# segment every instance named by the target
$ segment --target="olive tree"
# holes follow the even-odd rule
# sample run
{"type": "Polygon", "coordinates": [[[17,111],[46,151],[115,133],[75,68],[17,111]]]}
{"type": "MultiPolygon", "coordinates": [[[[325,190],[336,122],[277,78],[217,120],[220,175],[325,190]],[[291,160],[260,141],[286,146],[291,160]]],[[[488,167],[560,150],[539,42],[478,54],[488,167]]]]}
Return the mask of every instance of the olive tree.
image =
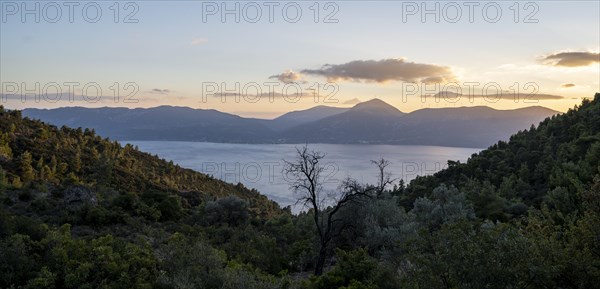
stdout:
{"type": "Polygon", "coordinates": [[[346,229],[352,225],[337,217],[341,209],[349,204],[359,202],[361,199],[370,197],[378,191],[378,187],[358,184],[358,182],[349,178],[343,181],[339,189],[333,192],[328,192],[323,188],[324,174],[326,167],[323,161],[326,155],[320,152],[309,150],[307,145],[297,149],[297,154],[295,160],[291,161],[285,161],[284,173],[290,184],[290,188],[298,195],[298,204],[303,205],[307,209],[312,211],[318,237],[319,241],[319,251],[316,258],[316,262],[314,274],[318,276],[322,274],[326,259],[332,239],[339,235],[346,229]]]}

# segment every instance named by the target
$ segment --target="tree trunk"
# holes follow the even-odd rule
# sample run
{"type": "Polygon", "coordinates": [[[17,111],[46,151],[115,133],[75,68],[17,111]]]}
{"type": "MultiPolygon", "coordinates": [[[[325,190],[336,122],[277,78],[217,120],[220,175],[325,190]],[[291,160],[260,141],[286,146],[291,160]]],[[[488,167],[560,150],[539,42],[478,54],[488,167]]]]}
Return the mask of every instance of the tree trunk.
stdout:
{"type": "Polygon", "coordinates": [[[326,258],[327,245],[325,244],[321,244],[318,257],[317,258],[317,263],[316,263],[314,275],[317,276],[319,276],[323,274],[323,270],[326,258]]]}

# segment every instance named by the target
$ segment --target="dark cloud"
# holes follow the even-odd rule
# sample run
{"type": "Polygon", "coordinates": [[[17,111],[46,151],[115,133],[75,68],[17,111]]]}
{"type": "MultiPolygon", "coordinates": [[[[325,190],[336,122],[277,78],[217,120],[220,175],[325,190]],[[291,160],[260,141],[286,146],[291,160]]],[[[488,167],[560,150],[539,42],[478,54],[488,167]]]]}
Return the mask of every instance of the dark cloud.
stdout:
{"type": "Polygon", "coordinates": [[[155,88],[150,91],[151,93],[160,94],[169,94],[171,91],[167,89],[161,89],[155,88]]]}
{"type": "Polygon", "coordinates": [[[596,63],[600,62],[600,53],[586,52],[562,52],[549,55],[543,58],[544,63],[549,65],[558,66],[572,67],[587,66],[596,63]]]}
{"type": "Polygon", "coordinates": [[[564,88],[571,88],[576,86],[575,84],[571,83],[564,83],[566,84],[562,84],[561,87],[564,88]]]}
{"type": "MultiPolygon", "coordinates": [[[[123,98],[115,100],[115,97],[110,95],[102,95],[98,96],[94,95],[89,95],[85,96],[77,93],[71,94],[65,92],[61,94],[59,93],[42,94],[37,96],[31,95],[22,96],[21,94],[0,94],[0,104],[7,102],[12,104],[19,103],[30,103],[34,104],[43,103],[49,104],[56,103],[66,104],[71,103],[103,103],[107,104],[114,103],[119,103],[119,100],[123,100],[123,98]]],[[[153,101],[154,99],[150,97],[146,97],[134,96],[128,100],[131,101],[153,101]]]]}
{"type": "Polygon", "coordinates": [[[314,95],[310,88],[305,91],[298,92],[291,88],[287,94],[279,92],[263,92],[259,94],[253,94],[243,95],[240,93],[228,93],[230,92],[224,93],[217,92],[213,94],[212,93],[212,97],[219,98],[224,98],[222,97],[230,98],[241,97],[239,98],[245,97],[249,99],[254,99],[258,97],[262,99],[267,99],[270,97],[277,98],[281,98],[285,97],[286,98],[293,99],[299,97],[305,97],[314,96],[314,95]]]}
{"type": "Polygon", "coordinates": [[[441,83],[450,81],[456,79],[449,67],[427,64],[408,62],[403,59],[384,59],[382,60],[357,60],[342,64],[337,65],[333,64],[327,64],[320,68],[315,70],[309,69],[302,70],[301,72],[307,74],[325,76],[329,81],[343,80],[373,82],[399,81],[432,83],[433,82],[441,83]]]}
{"type": "MultiPolygon", "coordinates": [[[[499,95],[492,93],[488,95],[480,94],[475,94],[471,95],[461,94],[455,92],[447,91],[445,92],[440,92],[432,96],[436,97],[452,99],[460,98],[463,99],[479,99],[484,98],[498,100],[496,99],[511,100],[515,100],[515,94],[511,92],[504,92],[499,95]]],[[[557,95],[545,94],[530,94],[525,93],[521,94],[518,94],[516,98],[523,100],[555,100],[564,99],[565,97],[557,95]]]]}
{"type": "Polygon", "coordinates": [[[357,104],[363,102],[357,98],[354,98],[343,102],[342,104],[350,104],[352,105],[357,104]]]}
{"type": "Polygon", "coordinates": [[[422,83],[429,84],[434,84],[447,82],[447,80],[442,77],[438,76],[433,76],[435,77],[429,77],[421,80],[422,83]]]}
{"type": "Polygon", "coordinates": [[[280,74],[274,75],[269,77],[269,79],[278,79],[280,82],[285,83],[302,82],[302,75],[293,71],[289,70],[280,74]]]}
{"type": "Polygon", "coordinates": [[[283,97],[292,98],[300,96],[303,97],[313,96],[313,93],[311,92],[297,92],[293,90],[291,90],[286,94],[284,93],[274,92],[270,94],[266,92],[264,92],[259,96],[263,97],[267,97],[272,96],[277,98],[278,97],[283,97]]]}

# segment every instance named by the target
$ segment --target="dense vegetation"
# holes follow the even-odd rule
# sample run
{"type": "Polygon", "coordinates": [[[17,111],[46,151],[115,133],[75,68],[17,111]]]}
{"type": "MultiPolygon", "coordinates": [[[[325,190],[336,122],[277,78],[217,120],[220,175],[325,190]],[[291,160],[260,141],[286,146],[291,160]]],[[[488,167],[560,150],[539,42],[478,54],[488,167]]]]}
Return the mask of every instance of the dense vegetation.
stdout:
{"type": "Polygon", "coordinates": [[[40,122],[22,118],[18,111],[0,111],[0,288],[341,288],[345,289],[426,288],[600,288],[600,93],[564,114],[547,119],[538,126],[516,134],[507,142],[501,142],[471,157],[467,163],[449,162],[449,168],[429,177],[420,177],[405,186],[402,182],[347,204],[336,212],[334,224],[343,224],[348,227],[329,242],[325,270],[321,276],[311,275],[320,248],[312,211],[294,215],[254,191],[223,183],[208,176],[185,169],[139,151],[96,136],[93,131],[53,127],[40,122]]]}

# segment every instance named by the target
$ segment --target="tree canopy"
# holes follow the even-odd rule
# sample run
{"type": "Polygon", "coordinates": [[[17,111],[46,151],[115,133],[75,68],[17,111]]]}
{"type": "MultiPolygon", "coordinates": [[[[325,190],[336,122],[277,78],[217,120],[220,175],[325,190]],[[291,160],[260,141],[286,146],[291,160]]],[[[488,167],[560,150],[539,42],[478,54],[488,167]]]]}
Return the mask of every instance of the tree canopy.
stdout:
{"type": "MultiPolygon", "coordinates": [[[[57,128],[38,121],[22,118],[19,111],[0,109],[0,288],[364,288],[600,288],[600,93],[566,113],[549,118],[538,125],[517,133],[507,142],[501,142],[473,156],[465,164],[450,160],[448,168],[430,176],[418,178],[409,183],[393,180],[384,172],[389,161],[375,161],[374,171],[380,173],[379,184],[362,184],[350,179],[338,193],[342,198],[359,192],[370,196],[338,206],[334,203],[293,214],[260,194],[241,185],[228,184],[139,151],[135,147],[104,139],[87,129],[57,128]],[[314,274],[323,242],[318,233],[321,229],[337,233],[328,235],[321,274],[314,274]],[[336,224],[352,224],[342,231],[336,224]],[[329,215],[337,222],[327,223],[329,215]]],[[[311,188],[306,178],[296,178],[298,188],[311,188]]],[[[314,152],[319,159],[326,155],[314,152]]]]}

